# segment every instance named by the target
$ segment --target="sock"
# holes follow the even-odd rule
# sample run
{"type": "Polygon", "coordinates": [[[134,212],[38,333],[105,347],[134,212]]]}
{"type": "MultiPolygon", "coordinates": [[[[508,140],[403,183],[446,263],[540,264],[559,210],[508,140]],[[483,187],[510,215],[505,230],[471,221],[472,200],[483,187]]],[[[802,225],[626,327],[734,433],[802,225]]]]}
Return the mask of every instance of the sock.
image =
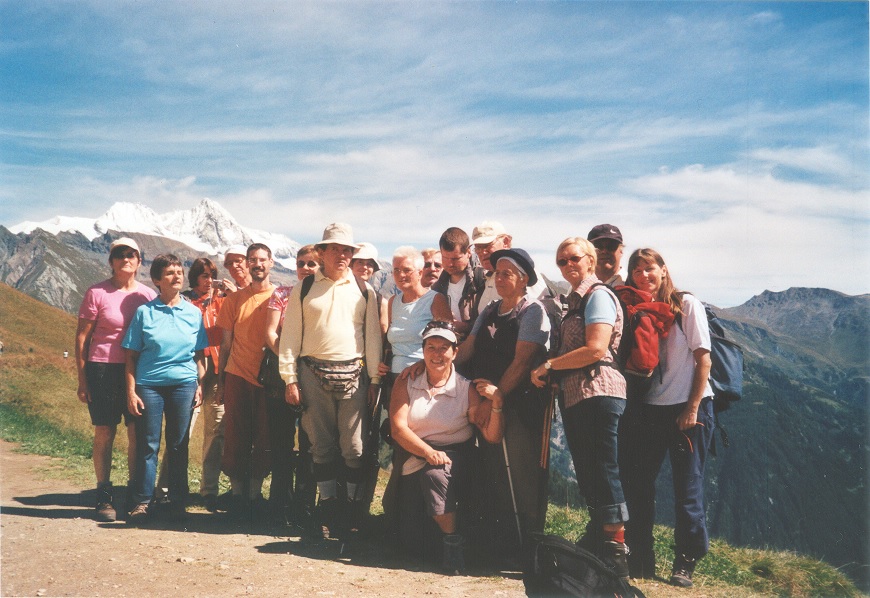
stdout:
{"type": "Polygon", "coordinates": [[[323,481],[318,481],[317,485],[320,495],[321,500],[326,500],[338,497],[337,496],[337,482],[336,478],[331,480],[323,481]]]}
{"type": "Polygon", "coordinates": [[[610,531],[604,530],[604,534],[609,540],[620,543],[625,543],[625,534],[624,527],[616,531],[610,531]]]}

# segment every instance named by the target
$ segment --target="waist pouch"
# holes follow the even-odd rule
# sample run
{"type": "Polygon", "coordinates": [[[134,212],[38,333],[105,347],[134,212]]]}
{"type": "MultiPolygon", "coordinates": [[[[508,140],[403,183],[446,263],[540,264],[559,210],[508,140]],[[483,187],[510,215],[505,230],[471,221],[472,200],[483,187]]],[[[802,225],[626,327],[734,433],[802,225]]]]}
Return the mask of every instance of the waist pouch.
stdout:
{"type": "Polygon", "coordinates": [[[310,367],[325,391],[344,394],[351,393],[356,390],[363,366],[363,360],[359,358],[345,361],[326,361],[307,356],[300,359],[310,367]]]}

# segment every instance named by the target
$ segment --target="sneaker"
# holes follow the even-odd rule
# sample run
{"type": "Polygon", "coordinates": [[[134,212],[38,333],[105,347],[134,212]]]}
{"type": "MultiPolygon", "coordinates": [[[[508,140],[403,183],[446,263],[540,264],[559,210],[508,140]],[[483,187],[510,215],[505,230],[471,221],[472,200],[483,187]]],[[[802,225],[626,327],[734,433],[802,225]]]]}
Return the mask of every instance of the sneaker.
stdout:
{"type": "Polygon", "coordinates": [[[689,588],[693,587],[693,583],[692,578],[695,567],[696,561],[688,558],[684,555],[678,555],[675,559],[672,570],[672,574],[670,579],[670,583],[675,586],[685,588],[689,588]]]}
{"type": "Polygon", "coordinates": [[[601,555],[604,562],[610,567],[614,574],[626,581],[629,579],[629,567],[627,557],[629,553],[628,546],[623,542],[608,540],[603,543],[601,555]]]}
{"type": "Polygon", "coordinates": [[[134,506],[130,512],[128,518],[128,523],[135,524],[143,522],[148,519],[149,513],[149,503],[141,503],[134,506]]]}
{"type": "Polygon", "coordinates": [[[117,518],[117,513],[112,504],[113,498],[112,487],[110,484],[97,488],[97,495],[95,509],[95,520],[99,522],[114,522],[117,518]]]}

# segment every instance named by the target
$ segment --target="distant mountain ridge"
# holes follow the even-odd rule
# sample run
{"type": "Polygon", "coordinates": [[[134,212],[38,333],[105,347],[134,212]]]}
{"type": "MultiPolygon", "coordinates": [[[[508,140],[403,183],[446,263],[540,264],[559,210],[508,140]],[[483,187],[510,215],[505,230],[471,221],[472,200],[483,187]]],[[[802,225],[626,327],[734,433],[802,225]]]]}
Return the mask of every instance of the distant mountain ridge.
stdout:
{"type": "Polygon", "coordinates": [[[233,245],[248,245],[254,242],[262,242],[270,247],[276,260],[291,269],[295,266],[294,261],[299,244],[285,236],[243,227],[216,201],[205,198],[191,209],[158,214],[149,207],[138,203],[116,202],[101,216],[95,219],[59,216],[43,222],[25,222],[9,227],[9,232],[28,234],[39,228],[56,236],[62,232],[78,232],[91,241],[111,231],[142,234],[170,239],[183,243],[197,251],[217,256],[233,245]]]}
{"type": "Polygon", "coordinates": [[[106,213],[96,219],[57,217],[42,223],[25,222],[10,228],[0,227],[0,281],[20,290],[33,297],[71,313],[76,313],[87,288],[109,276],[108,258],[109,246],[113,240],[121,236],[130,236],[136,240],[143,252],[143,267],[139,272],[139,281],[151,286],[148,268],[151,259],[161,253],[174,253],[188,265],[197,257],[208,256],[219,266],[219,271],[226,274],[222,266],[223,253],[231,246],[262,242],[270,247],[276,262],[272,280],[282,285],[295,281],[295,257],[299,244],[284,236],[245,228],[239,225],[223,207],[210,199],[204,199],[192,209],[176,211],[161,215],[140,204],[119,202],[110,207],[106,213]]]}

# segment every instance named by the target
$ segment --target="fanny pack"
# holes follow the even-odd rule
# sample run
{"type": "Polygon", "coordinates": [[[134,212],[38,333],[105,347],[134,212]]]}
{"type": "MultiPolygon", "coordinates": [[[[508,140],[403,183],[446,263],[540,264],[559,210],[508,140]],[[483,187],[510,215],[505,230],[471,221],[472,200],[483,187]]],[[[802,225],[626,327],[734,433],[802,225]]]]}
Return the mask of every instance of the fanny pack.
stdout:
{"type": "Polygon", "coordinates": [[[323,389],[328,392],[347,394],[356,390],[363,366],[363,360],[359,358],[345,361],[326,361],[306,356],[300,359],[309,366],[319,381],[323,389]]]}

